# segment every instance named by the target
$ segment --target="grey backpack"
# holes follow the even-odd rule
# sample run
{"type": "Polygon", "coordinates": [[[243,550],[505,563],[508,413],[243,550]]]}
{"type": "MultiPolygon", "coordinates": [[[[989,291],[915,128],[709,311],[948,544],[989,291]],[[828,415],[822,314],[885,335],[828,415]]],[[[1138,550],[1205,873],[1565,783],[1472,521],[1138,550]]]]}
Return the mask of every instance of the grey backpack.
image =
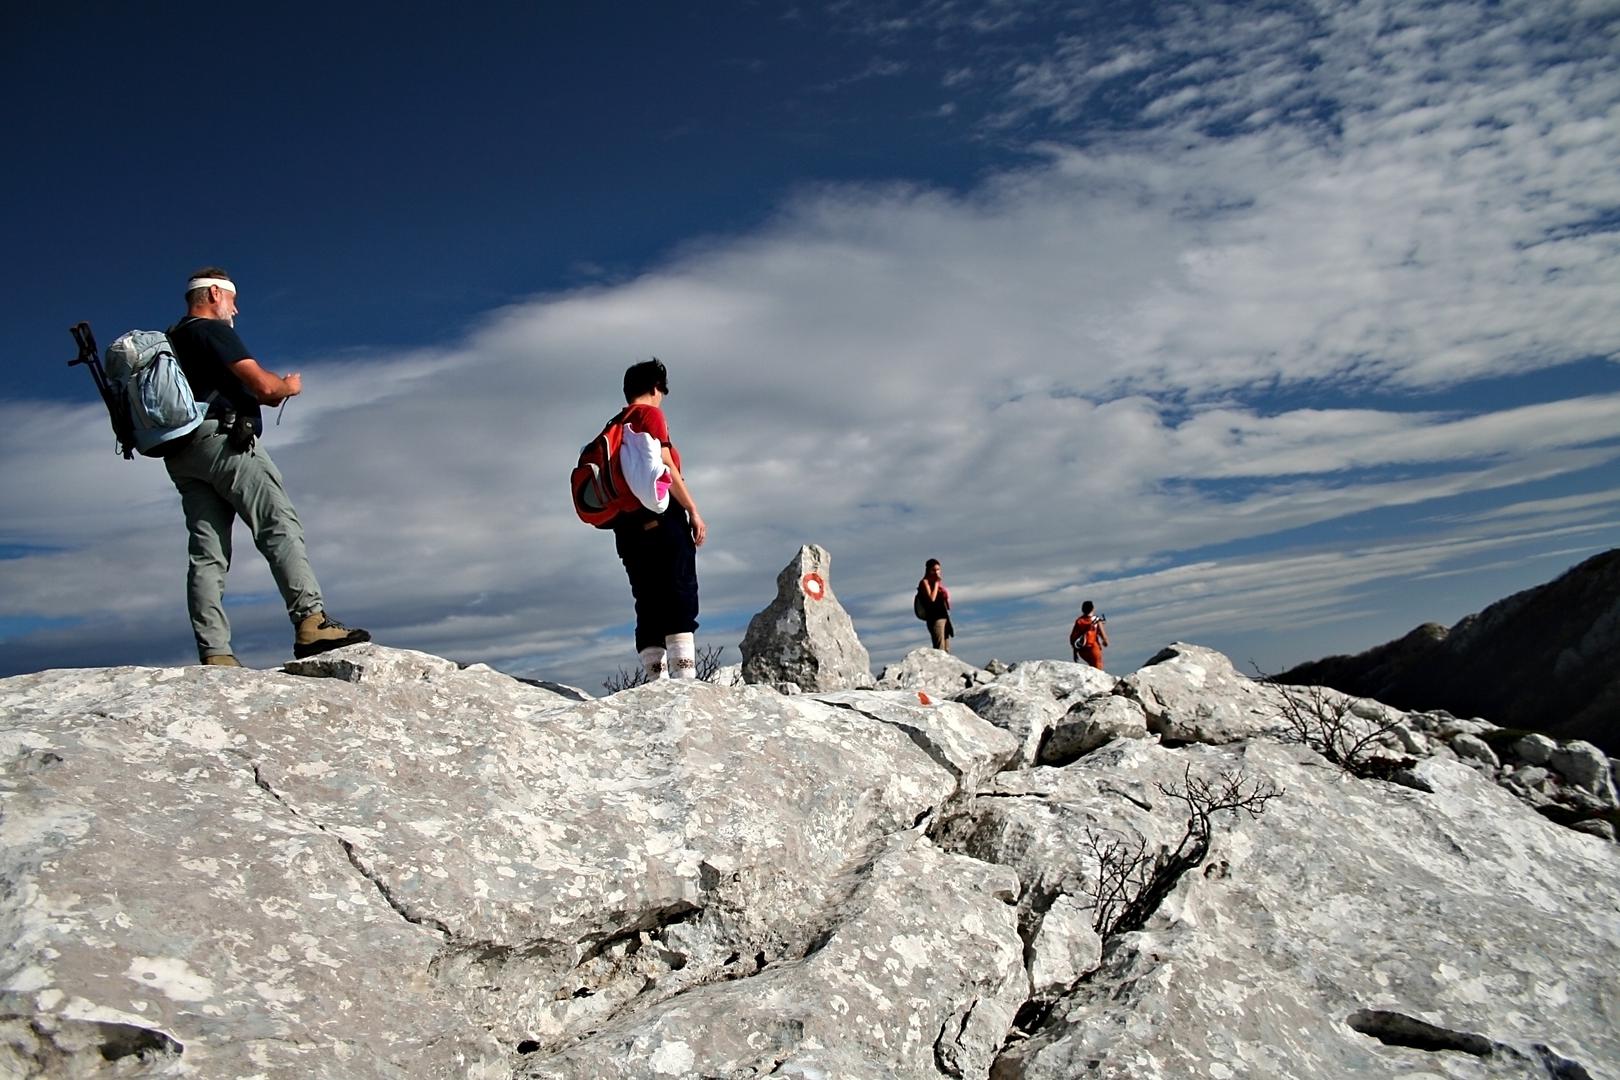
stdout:
{"type": "Polygon", "coordinates": [[[206,405],[196,400],[189,382],[178,362],[166,334],[160,331],[134,330],[119,337],[106,350],[104,360],[105,377],[113,397],[127,405],[136,449],[144,456],[162,456],[166,444],[190,434],[201,424],[206,415],[206,405]]]}

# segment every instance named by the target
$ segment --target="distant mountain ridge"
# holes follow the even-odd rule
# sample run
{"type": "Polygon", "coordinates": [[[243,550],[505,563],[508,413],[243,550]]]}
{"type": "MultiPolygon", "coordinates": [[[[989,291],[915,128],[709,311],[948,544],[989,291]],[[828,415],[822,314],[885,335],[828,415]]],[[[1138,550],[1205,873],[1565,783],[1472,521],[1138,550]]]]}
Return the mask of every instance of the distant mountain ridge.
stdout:
{"type": "Polygon", "coordinates": [[[1448,628],[1430,622],[1400,638],[1352,656],[1334,656],[1302,664],[1275,677],[1282,683],[1327,686],[1404,709],[1442,709],[1459,716],[1477,716],[1506,727],[1534,729],[1564,739],[1586,739],[1612,755],[1620,751],[1620,547],[1589,558],[1551,582],[1509,596],[1448,628]]]}

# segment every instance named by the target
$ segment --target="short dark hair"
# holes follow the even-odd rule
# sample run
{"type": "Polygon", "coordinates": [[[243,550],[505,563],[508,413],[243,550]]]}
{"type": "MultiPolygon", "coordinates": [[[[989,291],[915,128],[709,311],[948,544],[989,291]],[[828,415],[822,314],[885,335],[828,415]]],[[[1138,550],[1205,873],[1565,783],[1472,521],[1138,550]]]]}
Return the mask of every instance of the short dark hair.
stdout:
{"type": "MultiPolygon", "coordinates": [[[[231,280],[231,276],[227,270],[217,266],[205,266],[194,271],[188,276],[188,280],[209,277],[231,280]]],[[[208,288],[203,288],[188,290],[185,295],[185,300],[188,307],[204,302],[207,298],[208,288]]]]}
{"type": "Polygon", "coordinates": [[[1085,600],[1082,605],[1082,615],[1089,615],[1094,610],[1095,604],[1090,600],[1085,600]]]}
{"type": "Polygon", "coordinates": [[[668,395],[667,370],[664,364],[658,358],[654,357],[649,360],[636,363],[625,371],[623,381],[623,391],[627,403],[642,395],[657,389],[668,395]]]}

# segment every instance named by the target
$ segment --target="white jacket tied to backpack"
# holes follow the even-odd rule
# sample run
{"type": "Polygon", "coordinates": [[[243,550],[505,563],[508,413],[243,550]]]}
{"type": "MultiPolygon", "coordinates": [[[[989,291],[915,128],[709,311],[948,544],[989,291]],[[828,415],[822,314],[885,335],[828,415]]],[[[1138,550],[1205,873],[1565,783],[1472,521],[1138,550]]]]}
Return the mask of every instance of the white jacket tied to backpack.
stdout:
{"type": "Polygon", "coordinates": [[[662,445],[653,436],[637,431],[629,424],[624,424],[618,459],[625,480],[631,491],[645,508],[656,513],[663,513],[668,507],[671,479],[669,469],[662,460],[662,445]]]}

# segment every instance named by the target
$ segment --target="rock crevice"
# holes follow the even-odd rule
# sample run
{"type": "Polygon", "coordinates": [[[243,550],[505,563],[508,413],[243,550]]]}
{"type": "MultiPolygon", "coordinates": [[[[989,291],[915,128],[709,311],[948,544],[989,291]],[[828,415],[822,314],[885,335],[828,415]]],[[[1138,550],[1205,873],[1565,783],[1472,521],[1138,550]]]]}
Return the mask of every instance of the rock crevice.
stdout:
{"type": "Polygon", "coordinates": [[[453,937],[449,927],[438,919],[413,912],[395,896],[386,879],[367,866],[352,843],[337,835],[317,821],[311,821],[294,807],[279,793],[265,776],[261,768],[255,764],[252,768],[252,775],[256,786],[295,818],[306,821],[314,828],[330,837],[342,850],[347,861],[357,873],[374,887],[384,901],[408,923],[435,931],[447,938],[453,937]]]}

